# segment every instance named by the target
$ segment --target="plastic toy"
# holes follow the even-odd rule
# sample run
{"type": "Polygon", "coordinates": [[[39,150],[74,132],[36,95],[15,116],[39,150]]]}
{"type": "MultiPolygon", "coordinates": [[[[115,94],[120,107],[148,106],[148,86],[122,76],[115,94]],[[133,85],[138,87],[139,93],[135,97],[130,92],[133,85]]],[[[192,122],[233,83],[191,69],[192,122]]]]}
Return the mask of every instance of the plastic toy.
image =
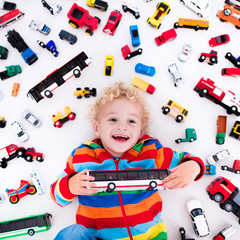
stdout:
{"type": "Polygon", "coordinates": [[[119,12],[121,11],[116,10],[111,12],[109,17],[107,23],[103,29],[103,33],[104,32],[110,35],[114,35],[117,28],[121,20],[122,16],[123,15],[119,12]]]}
{"type": "Polygon", "coordinates": [[[236,77],[240,77],[240,68],[223,68],[221,72],[222,76],[227,76],[236,77]]]}
{"type": "Polygon", "coordinates": [[[188,115],[189,111],[177,103],[170,99],[165,106],[162,107],[162,110],[163,114],[167,115],[168,113],[171,117],[175,118],[176,122],[180,123],[181,122],[185,121],[185,120],[188,115]]]}
{"type": "Polygon", "coordinates": [[[0,46],[0,59],[7,59],[8,55],[8,49],[2,46],[0,46]]]}
{"type": "Polygon", "coordinates": [[[239,7],[240,7],[240,1],[238,0],[225,0],[225,3],[231,5],[235,5],[239,7]]]}
{"type": "Polygon", "coordinates": [[[127,1],[123,1],[122,6],[124,12],[127,12],[128,11],[134,15],[137,20],[140,16],[140,15],[138,7],[136,7],[133,3],[128,0],[127,1]]]}
{"type": "Polygon", "coordinates": [[[198,92],[200,97],[205,97],[217,104],[218,104],[226,109],[228,114],[235,114],[236,116],[240,116],[240,107],[239,102],[240,104],[240,98],[236,96],[233,92],[229,91],[224,92],[223,90],[219,89],[211,79],[207,78],[208,79],[201,78],[200,80],[194,88],[194,91],[198,92]]]}
{"type": "Polygon", "coordinates": [[[112,75],[113,67],[114,60],[114,56],[110,55],[107,55],[105,59],[105,66],[104,70],[105,69],[104,73],[106,76],[110,76],[112,75]]]}
{"type": "Polygon", "coordinates": [[[138,56],[136,55],[141,55],[143,50],[142,48],[138,48],[137,50],[131,52],[131,51],[128,45],[125,45],[125,46],[121,48],[122,55],[125,60],[128,60],[132,58],[133,57],[138,56]]]}
{"type": "Polygon", "coordinates": [[[226,165],[222,166],[221,167],[222,170],[226,170],[237,174],[240,174],[240,160],[235,160],[233,164],[233,167],[232,168],[227,166],[226,165]]]}
{"type": "Polygon", "coordinates": [[[95,177],[95,182],[96,186],[90,188],[100,191],[98,192],[104,192],[106,191],[110,193],[113,191],[120,191],[143,190],[148,190],[163,189],[162,185],[162,180],[167,177],[169,173],[168,169],[151,169],[137,170],[133,169],[129,170],[125,169],[126,170],[120,170],[98,171],[88,171],[87,174],[88,175],[95,177]]]}
{"type": "Polygon", "coordinates": [[[229,60],[236,68],[240,68],[240,57],[236,58],[229,52],[227,52],[225,56],[225,58],[229,60]]]}
{"type": "Polygon", "coordinates": [[[197,136],[196,132],[194,128],[187,128],[185,131],[186,138],[182,139],[183,138],[179,138],[175,140],[176,143],[187,142],[192,142],[196,140],[197,140],[197,136]]]}
{"type": "Polygon", "coordinates": [[[170,5],[167,3],[163,1],[159,3],[158,3],[156,7],[156,11],[154,12],[153,16],[147,19],[147,23],[156,28],[156,29],[160,29],[159,28],[161,25],[162,18],[166,15],[169,14],[169,13],[171,9],[170,10],[170,5]]]}
{"type": "Polygon", "coordinates": [[[63,39],[67,40],[70,44],[72,44],[76,43],[77,39],[76,35],[74,35],[64,30],[61,30],[59,34],[60,39],[65,40],[63,39]]]}
{"type": "Polygon", "coordinates": [[[171,29],[170,29],[164,32],[159,36],[155,38],[155,41],[158,46],[159,46],[167,42],[174,40],[177,36],[177,34],[174,28],[173,28],[171,29]]]}
{"type": "Polygon", "coordinates": [[[41,195],[45,193],[45,189],[42,179],[41,179],[38,171],[34,170],[32,171],[31,171],[30,175],[34,185],[36,187],[38,195],[41,195]]]}
{"type": "Polygon", "coordinates": [[[230,133],[229,136],[234,137],[236,139],[240,140],[240,121],[236,121],[233,127],[232,128],[230,133]]]}
{"type": "Polygon", "coordinates": [[[52,215],[47,213],[45,214],[34,215],[32,216],[26,217],[14,220],[4,221],[5,222],[0,222],[0,239],[5,239],[11,237],[15,237],[25,235],[33,236],[36,233],[46,231],[50,229],[51,228],[50,217],[52,217],[52,215]]]}
{"type": "Polygon", "coordinates": [[[89,98],[91,96],[95,97],[97,93],[97,92],[96,88],[89,89],[88,87],[85,87],[84,90],[81,90],[81,88],[76,88],[76,91],[74,91],[74,96],[77,96],[78,99],[80,99],[84,96],[85,98],[89,98]]]}
{"type": "Polygon", "coordinates": [[[141,74],[149,76],[153,76],[155,75],[156,71],[155,67],[151,66],[148,66],[141,63],[137,63],[139,64],[136,64],[135,69],[136,72],[141,74]]]}
{"type": "Polygon", "coordinates": [[[19,202],[20,198],[24,197],[29,194],[30,195],[32,195],[36,193],[36,188],[35,186],[30,184],[30,182],[25,180],[21,180],[20,185],[18,189],[6,189],[6,192],[9,197],[9,199],[10,203],[15,204],[19,202]]]}
{"type": "Polygon", "coordinates": [[[188,44],[185,44],[183,48],[181,53],[179,54],[178,59],[183,62],[187,61],[192,50],[192,48],[191,44],[187,43],[188,44]]]}
{"type": "Polygon", "coordinates": [[[240,15],[240,11],[239,7],[233,6],[235,5],[230,5],[226,4],[223,10],[219,10],[216,15],[218,18],[219,16],[220,21],[225,22],[229,22],[233,24],[238,29],[240,29],[240,22],[238,17],[235,17],[240,15]]]}
{"type": "Polygon", "coordinates": [[[50,74],[42,81],[32,88],[31,88],[27,94],[27,96],[33,98],[37,103],[45,97],[50,98],[53,96],[53,91],[62,85],[69,80],[74,76],[76,77],[80,77],[81,75],[81,71],[91,63],[91,58],[90,58],[83,52],[79,54],[71,60],[61,67],[57,69],[50,74]]]}
{"type": "Polygon", "coordinates": [[[200,17],[208,17],[210,15],[211,9],[211,5],[209,1],[207,0],[180,0],[181,3],[189,8],[193,11],[200,17]]]}
{"type": "Polygon", "coordinates": [[[40,119],[36,117],[30,112],[27,110],[26,110],[22,113],[22,117],[35,127],[39,127],[41,124],[42,123],[40,119]]]}
{"type": "Polygon", "coordinates": [[[24,16],[24,12],[23,14],[20,10],[17,9],[13,9],[15,10],[12,10],[5,14],[1,16],[0,17],[0,29],[2,29],[6,27],[20,19],[24,16]]]}
{"type": "Polygon", "coordinates": [[[4,0],[0,0],[0,8],[6,10],[14,10],[16,8],[16,4],[11,2],[8,2],[4,0]]]}
{"type": "MultiPolygon", "coordinates": [[[[240,193],[238,188],[232,183],[227,179],[223,177],[219,177],[214,180],[207,186],[206,190],[211,200],[213,200],[218,203],[220,203],[220,208],[228,212],[232,212],[234,214],[239,218],[240,218],[240,202],[239,201],[240,197],[240,193]]],[[[240,223],[240,219],[239,220],[239,225],[240,223]]]]}
{"type": "Polygon", "coordinates": [[[216,64],[218,63],[218,59],[217,52],[213,50],[212,49],[210,53],[201,53],[200,57],[198,58],[199,62],[203,62],[205,61],[210,65],[216,64]]]}
{"type": "Polygon", "coordinates": [[[129,27],[130,31],[130,32],[132,43],[133,46],[136,47],[140,45],[140,41],[138,27],[137,25],[133,25],[129,27]]]}
{"type": "Polygon", "coordinates": [[[218,163],[220,161],[221,161],[226,158],[230,155],[229,151],[226,149],[224,149],[220,151],[215,154],[211,155],[209,155],[206,159],[208,163],[208,164],[212,165],[218,163]]]}
{"type": "Polygon", "coordinates": [[[190,217],[191,218],[195,234],[198,236],[196,237],[205,237],[209,235],[210,233],[210,229],[206,218],[205,213],[200,202],[196,199],[191,199],[193,200],[188,201],[186,205],[187,205],[187,210],[190,217]]]}
{"type": "Polygon", "coordinates": [[[24,130],[22,126],[19,122],[15,121],[11,124],[11,125],[13,129],[17,135],[20,141],[24,142],[28,140],[29,137],[25,130],[24,130]]]}
{"type": "Polygon", "coordinates": [[[37,20],[32,20],[29,25],[30,28],[34,30],[39,31],[39,32],[44,34],[47,35],[49,34],[51,29],[45,24],[37,20]]]}
{"type": "Polygon", "coordinates": [[[0,116],[0,128],[4,128],[5,127],[7,122],[4,117],[0,116]]]}
{"type": "Polygon", "coordinates": [[[19,87],[20,89],[20,84],[15,82],[13,85],[12,91],[11,94],[14,98],[15,97],[18,95],[19,87]]]}
{"type": "Polygon", "coordinates": [[[216,166],[214,165],[205,165],[205,170],[204,175],[216,175],[216,166]]]}
{"type": "Polygon", "coordinates": [[[230,40],[230,38],[228,34],[223,34],[225,35],[219,35],[221,36],[214,37],[209,40],[209,45],[212,47],[217,46],[228,43],[230,40]]]}
{"type": "Polygon", "coordinates": [[[0,195],[0,203],[3,203],[5,200],[5,198],[3,194],[1,192],[0,195]]]}
{"type": "Polygon", "coordinates": [[[176,64],[177,63],[172,63],[174,64],[170,64],[168,67],[169,74],[170,72],[171,74],[174,82],[174,86],[177,87],[182,87],[184,85],[184,81],[183,80],[176,64]]]}
{"type": "Polygon", "coordinates": [[[151,94],[153,94],[155,91],[155,87],[147,82],[135,76],[132,80],[131,83],[134,86],[151,94]]]}
{"type": "Polygon", "coordinates": [[[21,54],[21,55],[25,62],[29,65],[33,64],[34,62],[38,60],[38,58],[36,54],[31,50],[20,35],[19,33],[14,30],[10,30],[12,31],[8,31],[7,36],[6,34],[8,42],[12,45],[13,48],[17,48],[17,49],[21,54]]]}
{"type": "Polygon", "coordinates": [[[102,10],[100,11],[105,11],[103,12],[107,11],[108,7],[108,3],[104,1],[100,0],[87,0],[87,4],[88,6],[96,8],[102,10]]]}
{"type": "Polygon", "coordinates": [[[69,23],[72,27],[77,28],[82,28],[84,25],[87,29],[85,31],[88,35],[92,36],[95,29],[96,30],[98,28],[98,24],[99,24],[101,20],[97,17],[93,17],[89,15],[89,12],[85,9],[74,3],[68,13],[67,16],[69,19],[69,23]]]}
{"type": "Polygon", "coordinates": [[[235,227],[231,225],[225,228],[214,237],[213,240],[225,240],[230,238],[236,231],[235,227]]]}
{"type": "Polygon", "coordinates": [[[45,45],[42,41],[38,40],[37,41],[37,42],[39,45],[40,46],[43,48],[45,48],[49,51],[56,57],[59,55],[59,51],[58,53],[55,42],[52,40],[51,40],[45,45]]]}
{"type": "Polygon", "coordinates": [[[227,119],[227,117],[226,116],[218,115],[217,125],[217,129],[216,142],[218,144],[224,144],[226,135],[227,119]]]}
{"type": "Polygon", "coordinates": [[[209,21],[195,19],[179,18],[178,22],[175,22],[174,24],[174,28],[188,28],[192,29],[191,28],[195,30],[195,31],[202,30],[208,30],[209,26],[209,21]]]}
{"type": "Polygon", "coordinates": [[[62,9],[61,5],[57,2],[53,4],[50,6],[45,0],[41,0],[42,3],[44,7],[45,7],[49,10],[52,15],[55,15],[59,13],[62,9]]]}
{"type": "Polygon", "coordinates": [[[16,75],[22,72],[21,67],[18,65],[12,65],[4,67],[6,68],[6,70],[2,72],[0,72],[0,76],[1,80],[4,80],[11,77],[16,75]]]}
{"type": "Polygon", "coordinates": [[[65,108],[64,106],[64,109],[66,113],[67,114],[63,116],[58,110],[57,115],[53,115],[52,118],[53,123],[54,127],[61,128],[64,123],[70,120],[74,120],[76,115],[67,105],[65,108]]]}
{"type": "Polygon", "coordinates": [[[186,232],[184,228],[182,227],[178,229],[180,230],[179,231],[181,235],[181,240],[196,240],[194,239],[187,239],[185,235],[186,232]]]}
{"type": "Polygon", "coordinates": [[[24,155],[22,157],[28,162],[33,162],[31,161],[35,160],[39,162],[43,162],[44,160],[44,155],[41,153],[35,151],[35,148],[28,148],[26,149],[25,150],[24,155]]]}

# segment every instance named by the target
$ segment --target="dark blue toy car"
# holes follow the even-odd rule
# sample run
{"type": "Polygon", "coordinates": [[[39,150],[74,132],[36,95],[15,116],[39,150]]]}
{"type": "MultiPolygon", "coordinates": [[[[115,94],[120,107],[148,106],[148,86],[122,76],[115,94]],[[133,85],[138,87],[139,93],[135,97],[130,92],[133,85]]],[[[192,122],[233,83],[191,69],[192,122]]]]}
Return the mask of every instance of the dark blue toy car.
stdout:
{"type": "Polygon", "coordinates": [[[60,39],[65,40],[63,39],[67,40],[70,44],[72,44],[76,43],[77,39],[78,38],[74,35],[64,30],[61,30],[59,34],[60,39]]]}
{"type": "Polygon", "coordinates": [[[132,45],[135,47],[139,46],[140,45],[140,41],[138,27],[137,25],[133,25],[129,27],[132,41],[132,45]]]}
{"type": "Polygon", "coordinates": [[[151,76],[155,75],[156,72],[155,67],[145,65],[141,63],[138,63],[135,67],[135,71],[138,73],[149,76],[151,76]]]}

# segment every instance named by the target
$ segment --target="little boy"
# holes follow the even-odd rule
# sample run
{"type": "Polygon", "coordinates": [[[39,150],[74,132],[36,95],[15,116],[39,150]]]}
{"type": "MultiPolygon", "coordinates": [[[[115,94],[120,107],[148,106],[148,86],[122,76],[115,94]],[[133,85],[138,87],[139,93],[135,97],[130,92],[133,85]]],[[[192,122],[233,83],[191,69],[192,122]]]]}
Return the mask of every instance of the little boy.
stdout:
{"type": "Polygon", "coordinates": [[[164,148],[157,139],[152,138],[145,134],[149,121],[150,115],[145,103],[142,92],[133,87],[125,87],[123,83],[117,83],[112,87],[106,88],[104,94],[97,100],[90,113],[94,132],[97,138],[90,142],[86,142],[81,145],[72,152],[68,159],[66,168],[59,178],[51,187],[51,195],[54,201],[62,207],[70,203],[78,196],[79,206],[76,215],[76,224],[61,230],[55,239],[58,240],[88,239],[119,240],[138,240],[142,239],[147,240],[167,239],[166,227],[161,219],[162,201],[158,191],[154,190],[119,191],[99,193],[93,189],[94,185],[94,178],[90,176],[86,175],[87,170],[121,170],[133,168],[147,169],[158,168],[169,168],[171,174],[163,180],[164,187],[170,189],[182,188],[188,185],[193,181],[198,179],[204,174],[204,165],[201,159],[186,152],[179,153],[168,148],[164,148]]]}

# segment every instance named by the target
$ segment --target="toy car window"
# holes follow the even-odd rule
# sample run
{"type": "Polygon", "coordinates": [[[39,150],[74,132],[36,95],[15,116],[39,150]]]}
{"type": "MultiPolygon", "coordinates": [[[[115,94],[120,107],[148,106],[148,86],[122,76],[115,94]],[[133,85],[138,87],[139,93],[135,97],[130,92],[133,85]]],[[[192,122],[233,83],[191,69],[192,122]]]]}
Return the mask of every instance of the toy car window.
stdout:
{"type": "Polygon", "coordinates": [[[147,172],[141,171],[143,172],[139,172],[139,179],[144,180],[142,179],[147,179],[148,177],[148,176],[147,172]]]}
{"type": "Polygon", "coordinates": [[[117,178],[117,174],[115,173],[106,173],[106,180],[116,180],[117,178]]]}
{"type": "Polygon", "coordinates": [[[199,215],[203,215],[203,213],[202,209],[198,208],[197,209],[193,209],[191,212],[191,214],[195,217],[199,215]]]}
{"type": "Polygon", "coordinates": [[[118,18],[115,16],[111,15],[109,19],[113,21],[114,21],[118,18]]]}
{"type": "Polygon", "coordinates": [[[128,174],[128,179],[131,180],[137,180],[138,179],[138,175],[137,172],[131,171],[129,171],[128,174]]]}
{"type": "Polygon", "coordinates": [[[24,135],[24,132],[22,131],[18,133],[17,136],[20,137],[24,135]]]}
{"type": "Polygon", "coordinates": [[[225,185],[226,186],[229,184],[223,179],[221,182],[221,184],[225,185]]]}
{"type": "Polygon", "coordinates": [[[118,179],[121,180],[126,180],[127,178],[127,172],[119,172],[118,175],[118,179]]]}
{"type": "Polygon", "coordinates": [[[222,42],[226,42],[227,41],[227,37],[225,35],[221,36],[221,38],[222,42]]]}
{"type": "Polygon", "coordinates": [[[137,30],[134,30],[132,31],[133,37],[138,37],[138,31],[137,30]]]}
{"type": "Polygon", "coordinates": [[[98,172],[100,173],[95,173],[95,181],[98,181],[105,180],[105,173],[98,172]]]}
{"type": "Polygon", "coordinates": [[[149,179],[158,179],[158,172],[156,171],[152,171],[154,172],[150,172],[149,175],[149,179]]]}

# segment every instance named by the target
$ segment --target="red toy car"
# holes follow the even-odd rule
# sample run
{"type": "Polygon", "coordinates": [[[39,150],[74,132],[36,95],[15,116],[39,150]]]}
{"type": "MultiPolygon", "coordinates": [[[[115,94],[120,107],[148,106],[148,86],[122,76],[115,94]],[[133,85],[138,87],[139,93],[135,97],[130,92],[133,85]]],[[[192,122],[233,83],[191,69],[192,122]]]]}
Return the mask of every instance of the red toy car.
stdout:
{"type": "Polygon", "coordinates": [[[165,43],[174,39],[177,37],[177,34],[174,28],[171,29],[166,31],[162,33],[163,34],[155,38],[156,43],[158,46],[163,44],[164,43],[165,43]]]}
{"type": "Polygon", "coordinates": [[[129,59],[135,56],[143,54],[142,53],[142,48],[140,48],[132,52],[131,51],[128,45],[125,45],[125,46],[121,48],[121,51],[123,56],[125,60],[128,59],[129,59]]]}
{"type": "Polygon", "coordinates": [[[6,189],[6,192],[9,197],[9,201],[13,204],[16,204],[19,200],[21,198],[29,194],[30,195],[32,195],[36,193],[36,187],[34,185],[30,185],[30,182],[29,182],[25,180],[21,180],[19,188],[15,190],[13,189],[6,189]]]}
{"type": "Polygon", "coordinates": [[[228,43],[230,40],[230,38],[228,34],[223,34],[225,35],[219,35],[221,36],[214,37],[209,40],[209,45],[212,47],[217,46],[228,43]]]}
{"type": "Polygon", "coordinates": [[[239,77],[240,75],[240,68],[223,68],[221,74],[222,72],[222,76],[226,76],[239,77]]]}
{"type": "Polygon", "coordinates": [[[201,53],[200,57],[198,58],[199,62],[207,61],[209,65],[217,64],[218,63],[218,59],[217,52],[213,50],[212,49],[210,53],[201,53]]]}
{"type": "Polygon", "coordinates": [[[98,28],[98,24],[102,21],[97,17],[96,16],[94,17],[90,16],[88,11],[85,9],[79,6],[75,3],[74,3],[68,13],[67,16],[69,19],[69,24],[75,28],[83,27],[83,26],[87,27],[86,32],[87,34],[91,36],[93,35],[93,31],[97,29],[98,28]]]}
{"type": "Polygon", "coordinates": [[[1,16],[0,17],[0,29],[1,29],[9,25],[18,20],[24,16],[24,13],[20,12],[21,11],[17,9],[13,9],[15,10],[10,11],[7,13],[1,16]]]}
{"type": "Polygon", "coordinates": [[[122,13],[121,15],[120,11],[116,10],[111,12],[109,17],[107,23],[103,29],[103,32],[108,33],[110,35],[114,35],[115,32],[119,24],[122,17],[122,13]]]}

